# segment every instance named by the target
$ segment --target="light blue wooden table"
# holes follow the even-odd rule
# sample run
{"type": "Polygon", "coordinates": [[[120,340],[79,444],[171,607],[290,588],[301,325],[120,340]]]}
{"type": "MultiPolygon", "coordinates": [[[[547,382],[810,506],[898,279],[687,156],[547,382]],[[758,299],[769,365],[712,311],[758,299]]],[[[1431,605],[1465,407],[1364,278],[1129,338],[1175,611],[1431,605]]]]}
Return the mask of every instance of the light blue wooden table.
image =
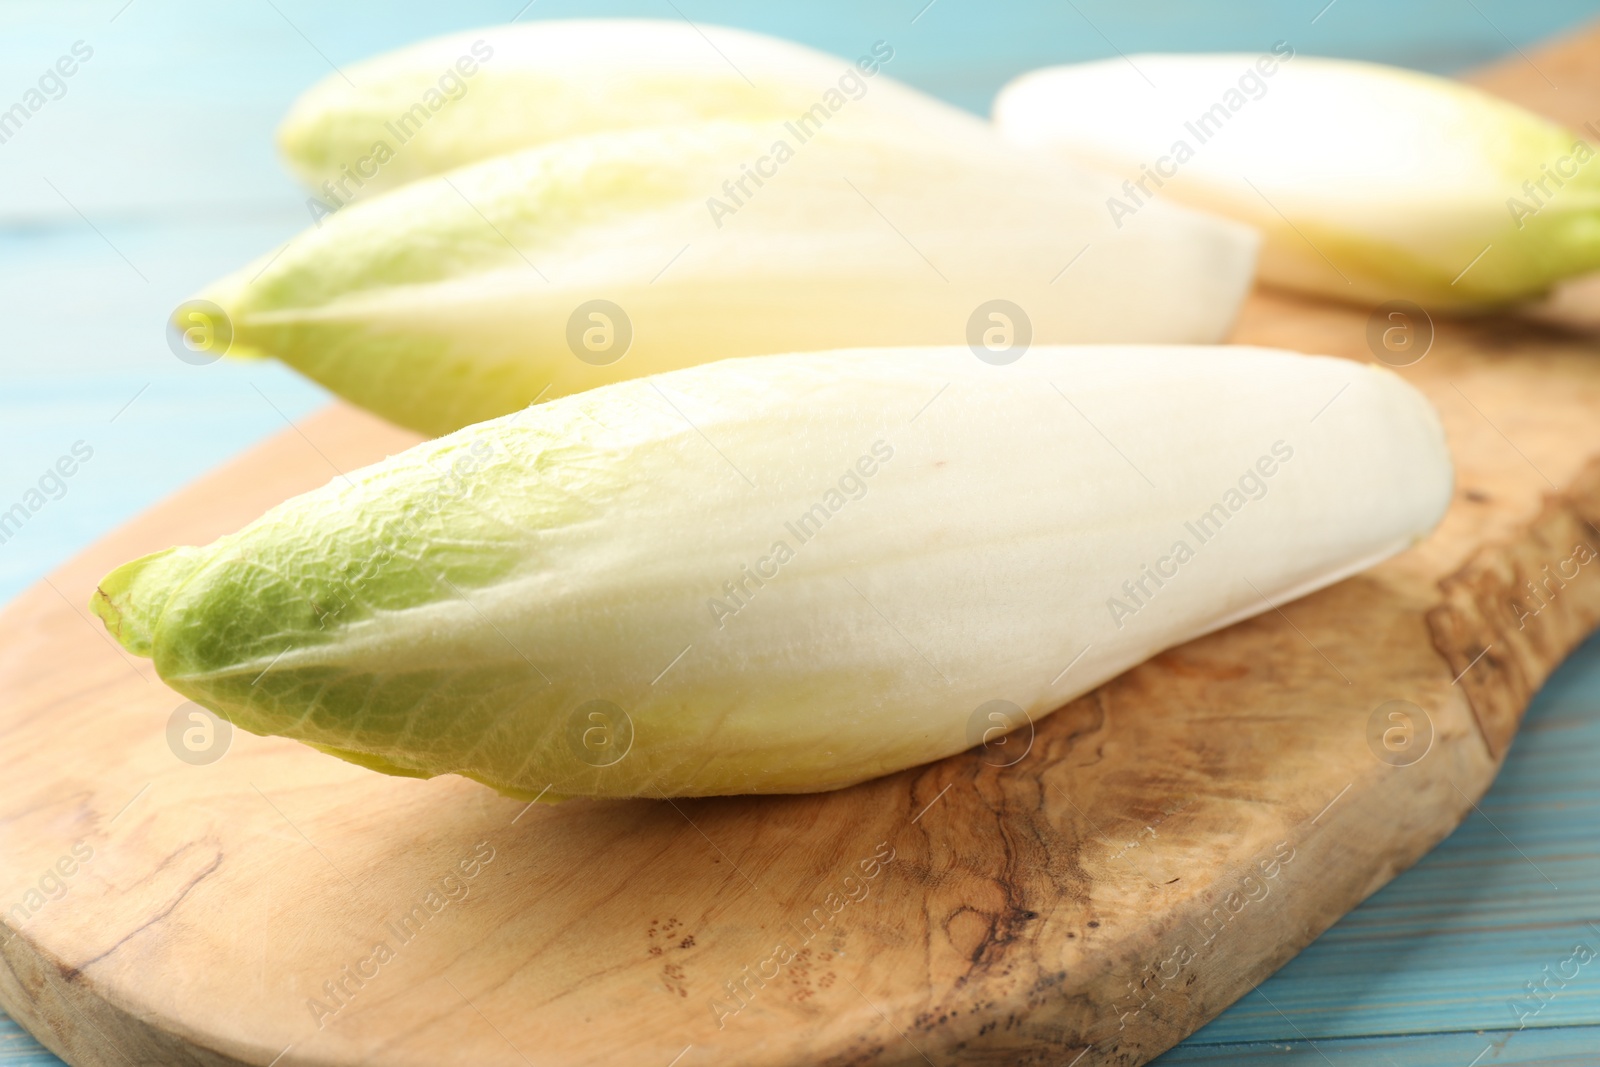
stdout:
{"type": "MultiPolygon", "coordinates": [[[[174,359],[163,341],[165,313],[204,282],[284,240],[307,223],[303,197],[275,163],[270,132],[293,95],[338,65],[429,35],[518,17],[525,0],[327,4],[289,0],[0,0],[0,111],[12,104],[79,40],[94,54],[0,152],[0,510],[21,497],[78,440],[93,448],[93,458],[17,533],[0,543],[0,602],[10,597],[115,525],[326,399],[318,389],[271,364],[191,366],[174,359]]],[[[1600,1065],[1600,959],[1583,967],[1520,1026],[1513,1004],[1581,943],[1600,948],[1600,644],[1590,641],[1539,696],[1500,780],[1475,814],[1451,838],[1207,1028],[1161,1059],[1161,1065],[1600,1065]]],[[[1233,2],[1076,0],[1001,5],[964,0],[736,4],[722,0],[587,3],[533,0],[520,19],[616,14],[691,19],[763,30],[848,56],[882,38],[895,46],[894,75],[980,113],[1007,79],[1033,66],[1145,50],[1260,50],[1283,38],[1303,53],[1356,56],[1447,73],[1480,64],[1600,14],[1594,0],[1474,0],[1233,2]]],[[[0,1015],[0,1066],[59,1063],[0,1015]]]]}

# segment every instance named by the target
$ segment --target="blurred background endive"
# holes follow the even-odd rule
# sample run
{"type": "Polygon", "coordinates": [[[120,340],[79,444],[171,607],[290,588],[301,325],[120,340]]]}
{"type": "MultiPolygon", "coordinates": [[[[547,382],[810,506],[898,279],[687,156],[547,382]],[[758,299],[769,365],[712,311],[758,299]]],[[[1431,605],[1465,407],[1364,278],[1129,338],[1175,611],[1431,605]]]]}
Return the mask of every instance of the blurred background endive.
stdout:
{"type": "MultiPolygon", "coordinates": [[[[1151,51],[1262,51],[1285,39],[1300,53],[1360,58],[1450,75],[1518,54],[1600,16],[1598,0],[1176,0],[979,3],[969,0],[821,0],[811,2],[490,0],[331,4],[297,0],[0,0],[0,115],[20,101],[60,56],[77,53],[79,70],[24,121],[0,125],[0,512],[19,500],[61,456],[90,454],[20,529],[0,528],[0,602],[6,601],[91,541],[209,468],[326,402],[325,393],[274,362],[191,365],[168,350],[163,320],[195,288],[282,242],[310,223],[305,196],[275,159],[272,132],[293,97],[340,66],[439,33],[511,21],[600,16],[651,17],[744,27],[851,57],[883,39],[896,50],[888,74],[981,115],[1005,81],[1039,66],[1151,51]]],[[[1592,770],[1600,755],[1600,641],[1590,641],[1540,694],[1503,774],[1477,812],[1445,843],[1160,1064],[1600,1064],[1600,964],[1584,968],[1522,1029],[1510,1005],[1580,941],[1600,947],[1600,860],[1593,837],[1600,815],[1592,770]]],[[[0,1066],[58,1063],[0,1014],[0,1066]]]]}

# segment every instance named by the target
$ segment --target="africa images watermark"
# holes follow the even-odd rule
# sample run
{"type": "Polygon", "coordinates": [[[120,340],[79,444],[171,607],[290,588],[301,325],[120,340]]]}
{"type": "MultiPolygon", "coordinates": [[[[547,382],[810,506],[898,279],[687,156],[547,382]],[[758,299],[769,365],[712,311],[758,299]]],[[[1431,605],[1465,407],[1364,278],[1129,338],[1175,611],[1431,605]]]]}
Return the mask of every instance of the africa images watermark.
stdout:
{"type": "MultiPolygon", "coordinates": [[[[1266,79],[1275,75],[1279,63],[1292,59],[1296,51],[1285,41],[1278,41],[1238,78],[1236,85],[1225,91],[1219,100],[1192,120],[1184,123],[1184,129],[1202,146],[1222,131],[1229,120],[1250,102],[1264,97],[1269,89],[1266,79]]],[[[1137,213],[1156,193],[1146,184],[1153,182],[1157,190],[1178,174],[1180,167],[1196,155],[1196,147],[1180,136],[1173,144],[1169,153],[1160,157],[1151,164],[1140,164],[1141,175],[1137,181],[1124,181],[1122,188],[1127,200],[1112,196],[1106,200],[1112,222],[1120,229],[1125,218],[1137,213]]]]}
{"type": "Polygon", "coordinates": [[[75,75],[83,63],[87,63],[94,54],[93,48],[81,39],[71,45],[69,54],[63,54],[38,77],[35,86],[26,90],[19,101],[0,112],[0,145],[9,142],[33,116],[42,110],[49,102],[62,99],[68,92],[67,79],[75,75]]]}
{"type": "Polygon", "coordinates": [[[94,848],[85,841],[80,840],[71,845],[70,850],[44,871],[13,905],[6,912],[16,930],[20,930],[25,923],[52,902],[60,900],[68,894],[70,882],[95,855],[94,848]]]}
{"type": "Polygon", "coordinates": [[[493,47],[480,38],[470,46],[470,55],[464,54],[442,72],[435,87],[426,89],[419,100],[384,125],[395,140],[394,144],[381,138],[373,143],[366,154],[352,163],[341,164],[339,178],[326,180],[321,188],[327,199],[308,197],[307,206],[314,223],[344,207],[367,182],[377,177],[382,166],[396,157],[397,151],[415,137],[434,115],[465,96],[469,90],[468,80],[477,74],[482,63],[487,63],[494,55],[493,47]]]}
{"type": "Polygon", "coordinates": [[[61,456],[39,476],[35,485],[24,492],[20,500],[0,512],[0,546],[17,536],[23,526],[50,501],[59,500],[67,494],[69,487],[68,481],[94,454],[93,447],[81,439],[71,445],[70,453],[61,456]]]}
{"type": "MultiPolygon", "coordinates": [[[[813,505],[793,520],[784,523],[785,530],[794,538],[797,545],[804,545],[819,533],[826,522],[841,511],[848,502],[861,499],[868,492],[868,482],[894,455],[893,447],[880,438],[841,475],[834,486],[830,486],[813,505]]],[[[766,583],[778,577],[782,566],[795,558],[796,549],[782,538],[774,541],[768,552],[752,565],[742,565],[738,576],[723,583],[722,592],[726,600],[713,596],[707,598],[707,608],[718,629],[724,628],[727,619],[743,610],[766,583]]]]}
{"type": "MultiPolygon", "coordinates": [[[[345,571],[320,581],[303,575],[295,586],[321,630],[326,630],[351,608],[362,608],[361,592],[411,545],[426,536],[432,522],[449,520],[447,509],[467,499],[473,488],[471,477],[496,460],[516,454],[502,433],[536,408],[534,404],[518,413],[474,427],[470,437],[437,449],[425,461],[438,477],[430,484],[396,502],[392,520],[358,551],[351,551],[345,571]]],[[[251,685],[255,685],[299,646],[290,644],[281,649],[251,685]]],[[[470,607],[473,603],[442,573],[438,577],[470,607]]],[[[528,659],[528,665],[537,673],[539,668],[528,659]]],[[[421,560],[413,557],[411,562],[420,567],[421,560]]],[[[183,758],[176,743],[173,750],[183,758]]]]}
{"type": "Polygon", "coordinates": [[[829,87],[817,102],[793,120],[784,123],[784,127],[796,140],[795,146],[783,137],[775,141],[768,152],[751,163],[740,164],[740,175],[723,182],[722,191],[727,200],[712,196],[707,199],[707,208],[713,221],[720,230],[725,216],[733,215],[755,194],[749,185],[752,181],[758,190],[769,179],[776,177],[779,167],[795,157],[797,145],[803,145],[818,133],[829,119],[843,109],[849,101],[863,99],[868,89],[866,79],[874,76],[896,53],[883,39],[873,43],[870,54],[861,57],[839,77],[836,87],[829,87]]]}
{"type": "Polygon", "coordinates": [[[768,982],[776,980],[784,969],[799,960],[811,941],[822,933],[832,920],[851,904],[864,902],[870,893],[870,884],[896,857],[896,850],[886,841],[878,844],[873,854],[858,861],[853,867],[861,874],[850,873],[842,878],[839,887],[843,892],[830,892],[800,920],[799,928],[802,933],[797,946],[795,937],[787,936],[777,943],[770,954],[752,966],[745,964],[738,977],[723,982],[726,998],[710,1000],[710,1011],[719,1030],[725,1028],[727,1020],[743,1011],[768,982]]]}
{"type": "MultiPolygon", "coordinates": [[[[1581,976],[1581,970],[1600,954],[1588,941],[1580,941],[1574,944],[1570,952],[1553,966],[1547,963],[1542,967],[1538,979],[1525,982],[1522,996],[1508,1000],[1508,1007],[1517,1021],[1517,1030],[1523,1030],[1560,993],[1581,976]]],[[[1590,930],[1600,933],[1600,925],[1589,921],[1586,925],[1590,930]]]]}
{"type": "MultiPolygon", "coordinates": [[[[1569,151],[1551,163],[1540,163],[1541,177],[1523,182],[1521,189],[1527,198],[1527,202],[1514,196],[1507,198],[1506,204],[1509,214],[1519,230],[1525,227],[1527,220],[1537,215],[1554,200],[1556,195],[1568,181],[1577,177],[1581,168],[1595,158],[1596,152],[1588,143],[1579,140],[1574,142],[1569,151]],[[1554,189],[1549,187],[1553,181],[1554,189]]],[[[1600,142],[1600,129],[1593,120],[1585,122],[1585,129],[1600,142]]]]}
{"type": "Polygon", "coordinates": [[[1122,583],[1121,590],[1126,600],[1114,595],[1106,600],[1106,604],[1112,620],[1118,629],[1150,603],[1167,583],[1178,576],[1183,565],[1194,559],[1199,549],[1217,536],[1232,516],[1239,513],[1249,502],[1262,499],[1269,492],[1269,481],[1294,455],[1294,448],[1280,439],[1239,477],[1236,486],[1229,487],[1219,500],[1193,520],[1184,522],[1184,530],[1194,537],[1196,543],[1192,547],[1187,538],[1181,537],[1173,543],[1167,555],[1159,557],[1153,566],[1143,563],[1139,576],[1122,583]]]}
{"type": "Polygon", "coordinates": [[[1512,599],[1510,605],[1517,618],[1519,631],[1525,629],[1528,620],[1537,616],[1556,599],[1567,584],[1580,576],[1582,567],[1597,558],[1597,553],[1589,544],[1581,542],[1573,546],[1570,555],[1553,565],[1547,564],[1542,568],[1543,579],[1536,585],[1534,579],[1528,579],[1525,583],[1529,599],[1534,606],[1530,607],[1529,602],[1521,599],[1512,599]]]}
{"type": "Polygon", "coordinates": [[[1236,870],[1233,887],[1214,901],[1212,907],[1198,921],[1188,920],[1187,929],[1180,929],[1174,936],[1182,939],[1165,955],[1142,970],[1136,980],[1127,980],[1128,998],[1113,1001],[1112,1012],[1118,1021],[1118,1030],[1122,1030],[1160,994],[1176,984],[1185,970],[1199,959],[1201,954],[1229,930],[1251,904],[1261,904],[1273,893],[1272,883],[1297,856],[1297,847],[1286,838],[1275,844],[1270,854],[1264,853],[1243,865],[1242,874],[1236,870]]]}
{"type": "Polygon", "coordinates": [[[387,922],[384,927],[385,937],[377,941],[366,955],[342,967],[337,975],[322,984],[321,992],[327,999],[307,998],[306,1007],[319,1030],[348,1006],[366,985],[379,977],[382,968],[397,959],[399,950],[417,939],[430,922],[450,905],[465,900],[470,892],[470,885],[496,857],[496,850],[487,840],[475,845],[473,851],[460,859],[451,871],[416,897],[400,918],[387,922]]]}

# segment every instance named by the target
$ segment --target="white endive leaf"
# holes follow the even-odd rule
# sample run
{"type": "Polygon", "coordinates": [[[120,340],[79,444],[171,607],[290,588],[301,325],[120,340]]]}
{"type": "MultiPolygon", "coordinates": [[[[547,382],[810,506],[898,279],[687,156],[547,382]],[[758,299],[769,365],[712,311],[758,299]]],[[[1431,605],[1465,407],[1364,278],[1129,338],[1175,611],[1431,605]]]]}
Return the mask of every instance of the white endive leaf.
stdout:
{"type": "Polygon", "coordinates": [[[1388,370],[1260,348],[1035,347],[1007,367],[980,362],[967,347],[831,352],[731,360],[581,393],[432,441],[284,503],[242,530],[203,548],[177,548],[127,564],[103,580],[92,607],[128,650],[151,657],[165,683],[250,731],[288,735],[389,774],[464,774],[512,795],[694,795],[831,789],[954,753],[1043,714],[1163,649],[1328,584],[1406,548],[1436,525],[1452,496],[1452,469],[1437,416],[1423,397],[1388,370]]]}
{"type": "Polygon", "coordinates": [[[1179,201],[1250,223],[1264,234],[1260,277],[1272,284],[1362,303],[1406,299],[1443,309],[1491,306],[1539,296],[1562,278],[1600,267],[1600,163],[1576,133],[1467,85],[1425,74],[1364,63],[1299,56],[1282,43],[1266,55],[1148,55],[1035,71],[1012,82],[997,98],[994,118],[1004,136],[1016,143],[1104,170],[1126,183],[1103,207],[1124,229],[1137,229],[1153,201],[1179,201]]]}

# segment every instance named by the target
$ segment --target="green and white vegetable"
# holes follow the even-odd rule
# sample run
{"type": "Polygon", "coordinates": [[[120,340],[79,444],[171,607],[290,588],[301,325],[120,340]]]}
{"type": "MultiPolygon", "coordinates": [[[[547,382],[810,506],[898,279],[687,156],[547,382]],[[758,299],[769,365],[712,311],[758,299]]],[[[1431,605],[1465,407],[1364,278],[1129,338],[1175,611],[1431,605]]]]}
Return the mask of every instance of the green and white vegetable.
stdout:
{"type": "Polygon", "coordinates": [[[298,99],[279,130],[279,148],[292,169],[316,192],[324,208],[336,208],[354,198],[490,157],[594,132],[717,119],[779,123],[808,116],[866,112],[895,127],[977,124],[976,118],[895,81],[882,71],[896,53],[889,41],[862,42],[859,56],[846,59],[748,31],[672,20],[588,19],[542,21],[488,28],[430,40],[351,66],[329,76],[298,99]]]}
{"type": "Polygon", "coordinates": [[[1126,184],[1101,206],[1125,231],[1139,228],[1152,201],[1173,200],[1248,222],[1264,233],[1260,272],[1267,283],[1357,302],[1409,299],[1438,309],[1473,309],[1538,298],[1563,278],[1600,268],[1600,167],[1590,146],[1568,129],[1467,85],[1429,75],[1370,64],[1299,56],[1282,43],[1265,55],[1148,55],[1035,71],[1008,85],[995,104],[995,122],[1013,142],[1107,171],[1126,184]]]}
{"type": "Polygon", "coordinates": [[[1214,342],[1223,339],[1252,280],[1256,237],[1246,227],[1167,205],[1152,208],[1146,226],[1119,231],[1104,215],[1105,182],[1033,160],[980,126],[935,137],[838,116],[818,130],[724,122],[620,131],[570,139],[420,181],[338,212],[204,295],[230,316],[233,353],[273,355],[352,401],[404,426],[433,435],[604,383],[734,356],[867,345],[979,343],[1000,351],[1030,342],[1214,342]]]}
{"type": "Polygon", "coordinates": [[[124,565],[103,580],[92,607],[129,652],[151,657],[166,684],[250,732],[285,735],[392,775],[463,774],[516,797],[697,795],[828,790],[957,752],[987,738],[995,700],[1036,718],[1163,649],[1324,586],[1410,546],[1439,522],[1452,494],[1452,471],[1439,421],[1424,397],[1392,373],[1369,365],[1258,348],[1034,347],[1005,367],[981,362],[967,347],[830,352],[731,360],[572,395],[417,447],[289,501],[211,546],[174,548],[124,565]]]}

